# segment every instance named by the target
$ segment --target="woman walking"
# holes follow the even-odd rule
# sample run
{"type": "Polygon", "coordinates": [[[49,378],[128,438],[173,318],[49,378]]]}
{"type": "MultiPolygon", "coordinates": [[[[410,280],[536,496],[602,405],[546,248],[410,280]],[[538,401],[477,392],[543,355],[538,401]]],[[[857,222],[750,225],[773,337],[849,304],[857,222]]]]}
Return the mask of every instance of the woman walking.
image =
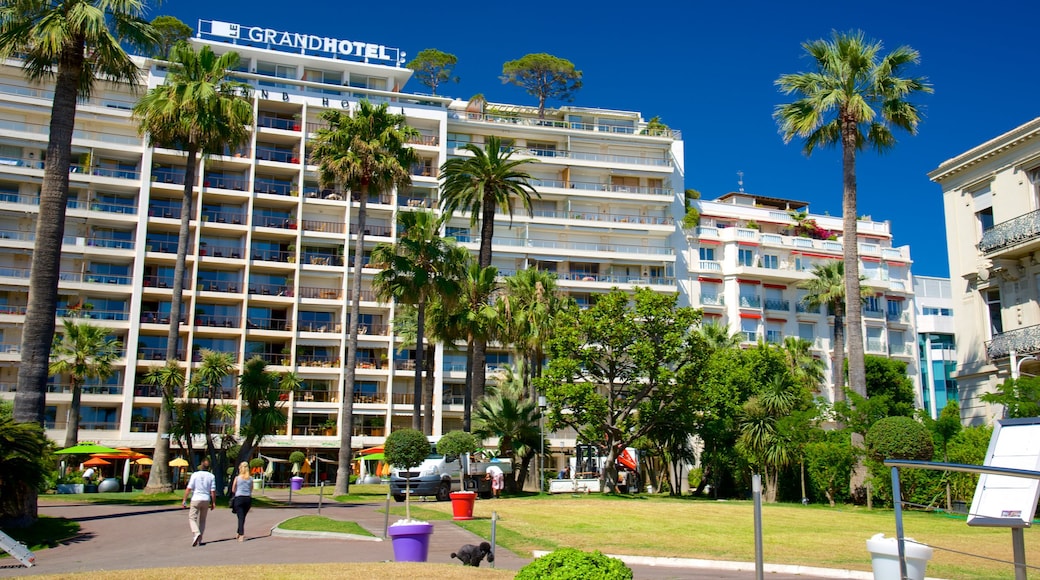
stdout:
{"type": "Polygon", "coordinates": [[[236,514],[238,519],[237,536],[237,540],[240,542],[244,541],[244,527],[246,516],[251,506],[251,496],[253,481],[249,471],[249,467],[247,462],[242,462],[239,466],[239,472],[232,482],[232,488],[235,492],[231,502],[232,511],[236,514]]]}

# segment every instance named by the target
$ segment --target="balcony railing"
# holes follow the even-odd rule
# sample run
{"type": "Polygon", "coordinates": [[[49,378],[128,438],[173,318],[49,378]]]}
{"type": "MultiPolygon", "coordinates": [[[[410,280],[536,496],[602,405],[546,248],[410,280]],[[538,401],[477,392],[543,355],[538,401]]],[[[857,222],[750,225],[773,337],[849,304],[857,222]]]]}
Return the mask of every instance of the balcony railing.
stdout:
{"type": "Polygon", "coordinates": [[[979,250],[984,254],[989,254],[1008,247],[1040,237],[1040,210],[1036,210],[996,225],[983,233],[982,239],[978,245],[979,250]]]}
{"type": "Polygon", "coordinates": [[[711,305],[720,306],[724,305],[724,296],[720,295],[703,295],[703,293],[700,297],[700,305],[711,305]]]}
{"type": "Polygon", "coordinates": [[[806,313],[819,314],[820,310],[820,306],[810,306],[801,300],[796,303],[796,312],[801,313],[806,313]]]}
{"type": "Polygon", "coordinates": [[[248,317],[246,321],[249,329],[263,330],[282,331],[291,330],[291,325],[286,319],[278,318],[268,318],[248,317]]]}
{"type": "Polygon", "coordinates": [[[988,357],[991,361],[1009,356],[1011,350],[1015,350],[1017,354],[1033,354],[1040,353],[1040,324],[1004,332],[995,336],[986,345],[988,357]]]}
{"type": "Polygon", "coordinates": [[[739,296],[739,307],[747,307],[756,308],[761,307],[761,298],[757,296],[739,296]]]}
{"type": "Polygon", "coordinates": [[[786,300],[774,299],[767,299],[765,302],[765,310],[782,311],[790,311],[790,302],[786,300]]]}
{"type": "Polygon", "coordinates": [[[329,287],[300,287],[300,298],[308,298],[334,300],[340,300],[343,294],[342,289],[329,287]]]}
{"type": "Polygon", "coordinates": [[[338,392],[326,390],[298,390],[295,395],[296,401],[315,402],[338,402],[338,392]]]}

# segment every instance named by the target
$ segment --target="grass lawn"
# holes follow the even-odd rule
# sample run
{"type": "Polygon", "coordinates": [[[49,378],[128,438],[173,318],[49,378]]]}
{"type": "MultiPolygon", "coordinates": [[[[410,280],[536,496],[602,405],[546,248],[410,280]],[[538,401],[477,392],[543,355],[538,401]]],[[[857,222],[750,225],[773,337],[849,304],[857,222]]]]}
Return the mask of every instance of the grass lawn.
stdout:
{"type": "MultiPolygon", "coordinates": [[[[492,511],[498,512],[497,543],[520,554],[530,556],[531,550],[549,550],[564,546],[617,554],[754,561],[753,503],[746,501],[715,501],[642,496],[620,497],[574,497],[567,495],[477,501],[474,512],[475,520],[458,524],[488,538],[492,511]]],[[[895,522],[892,510],[783,504],[763,506],[763,528],[764,558],[767,563],[808,565],[869,571],[872,565],[864,542],[877,532],[895,536],[895,522]]],[[[1009,561],[1013,559],[1009,529],[968,527],[964,518],[934,513],[904,512],[905,535],[929,545],[1009,561]]],[[[928,575],[949,578],[990,578],[1014,576],[1011,565],[937,549],[928,567],[928,575]]],[[[451,517],[451,503],[426,502],[412,508],[413,517],[435,519],[451,517]]],[[[1025,529],[1026,554],[1040,554],[1040,529],[1025,529]]],[[[403,514],[403,507],[394,506],[392,514],[403,514]]]]}
{"type": "MultiPolygon", "coordinates": [[[[498,570],[485,567],[476,568],[447,564],[413,563],[324,563],[320,564],[297,564],[168,568],[104,571],[104,580],[156,580],[214,578],[248,578],[252,580],[281,579],[298,580],[337,580],[341,578],[436,578],[440,580],[507,580],[513,578],[515,572],[508,570],[498,570]]],[[[69,574],[34,576],[34,580],[58,580],[70,578],[69,574]]]]}
{"type": "Polygon", "coordinates": [[[331,532],[351,534],[372,537],[373,535],[357,523],[352,521],[347,521],[335,520],[322,516],[298,516],[281,523],[279,527],[286,530],[331,532]]]}
{"type": "MultiPolygon", "coordinates": [[[[53,548],[63,541],[72,538],[79,532],[80,524],[66,519],[41,516],[34,525],[24,529],[13,528],[5,530],[8,535],[27,546],[30,550],[35,551],[45,548],[53,548]]],[[[0,551],[0,558],[5,558],[10,556],[5,552],[0,551]]]]}
{"type": "MultiPolygon", "coordinates": [[[[168,493],[146,494],[138,490],[131,492],[119,492],[68,494],[48,494],[39,496],[40,502],[63,502],[86,503],[117,505],[180,505],[184,495],[183,490],[168,493]]],[[[270,507],[282,504],[258,494],[253,496],[253,507],[270,507]]],[[[217,500],[218,506],[229,507],[230,498],[224,497],[217,500]]]]}

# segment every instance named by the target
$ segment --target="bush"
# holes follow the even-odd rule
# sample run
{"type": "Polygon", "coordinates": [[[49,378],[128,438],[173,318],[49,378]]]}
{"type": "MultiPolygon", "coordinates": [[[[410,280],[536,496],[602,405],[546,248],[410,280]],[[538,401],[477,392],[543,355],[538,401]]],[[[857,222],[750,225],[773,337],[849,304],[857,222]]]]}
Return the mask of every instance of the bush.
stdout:
{"type": "Polygon", "coordinates": [[[304,453],[299,451],[294,451],[290,454],[289,459],[290,463],[295,465],[302,466],[305,461],[306,461],[306,457],[304,453]]]}
{"type": "Polygon", "coordinates": [[[455,430],[444,434],[439,440],[437,444],[437,452],[451,458],[457,458],[467,453],[473,453],[478,447],[478,442],[475,436],[470,433],[459,430],[455,430]]]}
{"type": "Polygon", "coordinates": [[[837,431],[825,433],[823,440],[809,443],[805,446],[805,466],[813,489],[828,500],[831,507],[849,497],[850,472],[855,462],[855,458],[848,434],[837,431]]]}
{"type": "Polygon", "coordinates": [[[632,580],[633,572],[620,560],[606,556],[598,551],[590,553],[571,548],[562,548],[534,560],[519,570],[513,580],[632,580]]]}
{"type": "Polygon", "coordinates": [[[920,460],[931,460],[934,456],[934,446],[931,434],[923,424],[909,417],[901,416],[894,416],[880,419],[868,430],[865,439],[867,449],[873,459],[880,461],[887,459],[920,460]]]}
{"type": "Polygon", "coordinates": [[[406,469],[420,465],[430,454],[430,443],[422,432],[412,429],[403,429],[392,432],[386,439],[384,445],[384,453],[385,459],[390,465],[406,469]]]}

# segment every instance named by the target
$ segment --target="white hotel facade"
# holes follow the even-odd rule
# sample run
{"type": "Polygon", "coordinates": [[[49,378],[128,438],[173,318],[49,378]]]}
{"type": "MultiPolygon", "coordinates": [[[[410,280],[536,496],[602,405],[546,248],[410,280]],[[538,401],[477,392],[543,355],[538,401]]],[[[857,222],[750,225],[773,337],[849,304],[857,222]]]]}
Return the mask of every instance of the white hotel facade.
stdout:
{"type": "MultiPolygon", "coordinates": [[[[493,262],[504,276],[528,267],[556,272],[560,288],[582,304],[615,287],[631,290],[638,286],[674,293],[754,340],[794,334],[811,339],[821,358],[828,359],[830,333],[826,315],[800,311],[798,285],[814,261],[840,259],[841,241],[803,240],[786,234],[792,220],[769,199],[741,195],[699,204],[704,218],[698,231],[683,231],[684,147],[679,132],[649,130],[640,113],[575,107],[548,110],[540,120],[534,107],[496,104],[477,109],[462,100],[401,92],[411,75],[397,49],[353,42],[328,44],[338,52],[322,53],[265,44],[278,36],[250,42],[250,28],[217,23],[202,20],[194,43],[241,54],[240,79],[252,85],[255,122],[248,146],[204,159],[195,189],[179,355],[190,376],[202,349],[238,353],[238,363],[259,354],[274,371],[296,370],[305,385],[286,399],[287,429],[264,442],[267,452],[338,447],[342,396],[354,397],[355,446],[380,444],[388,429],[411,425],[414,359],[392,330],[395,305],[376,301],[370,287],[376,268],[365,269],[361,296],[349,296],[357,205],[351,194],[320,189],[307,150],[323,109],[353,107],[361,99],[387,103],[422,134],[412,145],[419,157],[409,188],[369,198],[364,250],[394,239],[398,212],[439,208],[438,167],[468,143],[481,144],[493,134],[512,144],[516,156],[539,161],[527,166],[539,194],[530,216],[520,208],[497,217],[493,262]],[[355,385],[343,384],[349,300],[361,299],[361,332],[355,385]],[[752,247],[767,266],[744,262],[743,249],[752,247]],[[759,301],[741,303],[752,286],[759,301]],[[747,218],[758,220],[761,230],[745,229],[747,218]],[[701,259],[706,247],[716,248],[715,259],[701,259]]],[[[126,349],[109,381],[84,387],[80,439],[137,448],[154,446],[160,398],[142,379],[165,355],[184,171],[182,152],[147,146],[129,112],[139,94],[165,80],[162,63],[139,57],[144,74],[138,93],[100,83],[93,98],[79,104],[59,292],[59,316],[86,303],[90,319],[113,330],[126,349]]],[[[0,66],[0,302],[0,397],[14,396],[52,92],[26,82],[16,61],[0,66]]],[[[860,222],[864,269],[879,298],[866,323],[868,352],[914,359],[913,330],[904,314],[911,295],[908,248],[893,248],[887,223],[860,222]]],[[[435,435],[461,427],[465,348],[438,348],[435,376],[435,435]]],[[[62,440],[71,398],[67,377],[52,377],[47,398],[49,436],[62,440]]],[[[479,241],[465,214],[446,224],[446,232],[476,253],[479,241]]],[[[488,369],[511,361],[509,352],[491,345],[488,369]]],[[[840,230],[840,219],[817,216],[827,227],[840,230]]],[[[234,381],[229,379],[224,394],[236,401],[234,381]]],[[[574,442],[552,437],[553,447],[574,442]]]]}

